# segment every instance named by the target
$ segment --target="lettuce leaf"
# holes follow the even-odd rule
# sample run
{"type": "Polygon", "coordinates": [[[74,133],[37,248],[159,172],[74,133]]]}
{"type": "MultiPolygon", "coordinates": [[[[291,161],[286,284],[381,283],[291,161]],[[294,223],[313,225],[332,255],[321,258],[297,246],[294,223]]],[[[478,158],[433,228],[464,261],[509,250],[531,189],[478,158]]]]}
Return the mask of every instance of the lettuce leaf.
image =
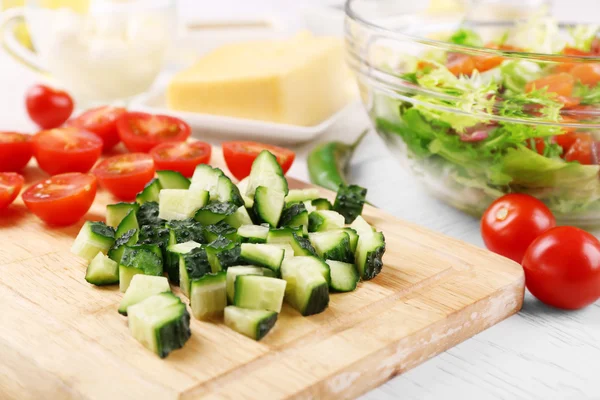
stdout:
{"type": "Polygon", "coordinates": [[[573,96],[580,98],[580,103],[584,105],[591,105],[600,103],[600,83],[595,86],[589,86],[579,82],[574,86],[573,96]]]}
{"type": "Polygon", "coordinates": [[[541,77],[542,70],[538,64],[530,61],[522,60],[514,60],[512,61],[504,61],[500,68],[502,76],[502,82],[504,87],[514,93],[520,93],[524,92],[527,83],[541,77]]]}
{"type": "Polygon", "coordinates": [[[479,47],[483,46],[483,41],[477,32],[470,29],[464,28],[459,28],[449,39],[450,42],[455,44],[475,47],[479,47]]]}
{"type": "Polygon", "coordinates": [[[592,43],[594,39],[597,35],[600,29],[600,25],[593,25],[581,24],[573,27],[568,30],[571,40],[570,46],[586,52],[589,52],[591,49],[592,43]]]}

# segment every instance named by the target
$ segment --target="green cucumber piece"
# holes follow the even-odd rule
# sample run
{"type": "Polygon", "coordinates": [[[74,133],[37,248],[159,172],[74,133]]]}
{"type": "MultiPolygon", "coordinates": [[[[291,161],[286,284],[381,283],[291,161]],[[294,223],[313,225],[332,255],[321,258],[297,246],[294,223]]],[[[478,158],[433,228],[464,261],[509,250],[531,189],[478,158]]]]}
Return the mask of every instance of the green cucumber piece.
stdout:
{"type": "Polygon", "coordinates": [[[290,189],[285,199],[286,207],[294,203],[302,202],[307,201],[311,201],[320,197],[320,193],[318,189],[314,188],[310,188],[306,189],[290,189]]]}
{"type": "Polygon", "coordinates": [[[278,192],[283,193],[284,196],[288,194],[288,184],[285,178],[282,170],[275,156],[267,150],[263,150],[253,162],[247,188],[245,194],[250,197],[255,197],[255,192],[258,187],[262,186],[278,192]]]}
{"type": "Polygon", "coordinates": [[[237,186],[227,177],[227,176],[223,175],[218,177],[215,194],[211,193],[211,201],[215,201],[225,203],[225,202],[232,203],[239,207],[244,206],[245,203],[237,186]]]}
{"type": "Polygon", "coordinates": [[[277,273],[279,273],[284,256],[284,250],[275,246],[267,244],[260,244],[242,243],[240,256],[242,260],[252,265],[260,266],[271,269],[277,273]]]}
{"type": "Polygon", "coordinates": [[[349,292],[355,290],[359,280],[359,276],[355,265],[350,263],[346,263],[332,260],[328,260],[325,262],[329,265],[331,278],[330,287],[333,290],[339,292],[349,292]]]}
{"type": "Polygon", "coordinates": [[[232,203],[209,203],[209,204],[199,209],[195,214],[194,219],[204,225],[213,225],[223,220],[228,216],[232,215],[236,212],[239,207],[232,203]]]}
{"type": "Polygon", "coordinates": [[[333,206],[333,210],[338,212],[345,217],[345,223],[349,224],[353,222],[357,217],[361,215],[366,199],[367,189],[357,185],[351,185],[347,186],[342,184],[338,189],[335,201],[333,206]]]}
{"type": "Polygon", "coordinates": [[[283,210],[279,223],[279,227],[302,227],[303,235],[308,235],[309,218],[309,214],[305,207],[304,203],[294,203],[283,210]]]}
{"type": "Polygon", "coordinates": [[[124,233],[120,238],[115,240],[115,242],[108,252],[108,257],[119,264],[126,246],[131,246],[137,243],[139,234],[137,229],[132,229],[124,233]]]}
{"type": "Polygon", "coordinates": [[[343,228],[345,224],[345,220],[343,216],[335,211],[327,210],[318,210],[310,213],[309,217],[309,221],[308,232],[322,232],[332,230],[337,230],[343,228]]]}
{"type": "Polygon", "coordinates": [[[228,224],[224,221],[222,221],[213,225],[209,225],[205,227],[205,237],[207,242],[211,242],[215,240],[221,236],[233,241],[238,241],[237,230],[233,227],[228,224]]]}
{"type": "Polygon", "coordinates": [[[148,183],[141,192],[137,194],[135,201],[139,204],[143,204],[147,202],[159,202],[159,193],[162,188],[159,180],[155,178],[148,183]]]}
{"type": "Polygon", "coordinates": [[[138,203],[133,203],[119,202],[121,203],[111,204],[107,205],[106,210],[106,224],[115,228],[117,228],[120,223],[125,216],[132,210],[135,214],[138,210],[140,206],[138,203]]]}
{"type": "Polygon", "coordinates": [[[163,359],[174,350],[182,348],[191,336],[190,323],[190,316],[184,303],[173,293],[167,292],[154,295],[128,308],[128,323],[131,335],[145,347],[163,359]]]}
{"type": "Polygon", "coordinates": [[[375,231],[375,229],[367,222],[366,222],[362,216],[358,216],[352,223],[349,227],[355,230],[355,231],[359,236],[365,233],[371,233],[375,231]]]}
{"type": "Polygon", "coordinates": [[[131,230],[139,230],[139,226],[137,217],[136,213],[132,210],[125,216],[119,224],[115,232],[115,239],[119,239],[122,236],[127,232],[131,230]]]}
{"type": "Polygon", "coordinates": [[[241,248],[239,242],[234,242],[224,237],[219,237],[205,247],[210,265],[213,273],[225,270],[230,266],[239,265],[241,262],[241,248]]]}
{"type": "Polygon", "coordinates": [[[200,278],[192,280],[190,292],[190,303],[193,316],[198,319],[205,319],[217,316],[222,315],[227,304],[226,281],[226,272],[222,271],[215,274],[207,274],[200,278]]]}
{"type": "Polygon", "coordinates": [[[102,253],[98,253],[90,262],[86,270],[85,280],[90,283],[99,286],[119,283],[118,264],[102,253]]]}
{"type": "Polygon", "coordinates": [[[159,213],[158,217],[165,220],[184,220],[194,217],[197,211],[203,207],[205,207],[208,202],[209,194],[207,191],[199,190],[175,189],[162,189],[160,193],[159,213]]]}
{"type": "Polygon", "coordinates": [[[219,168],[214,168],[209,165],[205,164],[199,164],[195,169],[194,173],[191,179],[190,189],[195,189],[209,191],[211,199],[214,199],[217,191],[218,182],[220,177],[225,175],[219,168]]]}
{"type": "Polygon", "coordinates": [[[86,221],[77,236],[71,248],[72,253],[89,261],[95,258],[99,253],[106,254],[114,243],[115,241],[115,230],[111,227],[106,225],[102,222],[98,222],[86,221]]]}
{"type": "Polygon", "coordinates": [[[159,246],[155,245],[144,244],[140,245],[126,246],[125,247],[119,266],[119,287],[121,292],[125,292],[129,286],[130,282],[134,275],[139,274],[158,276],[163,275],[162,254],[159,246]]]}
{"type": "Polygon", "coordinates": [[[192,241],[203,244],[207,243],[205,236],[205,227],[192,218],[184,220],[174,220],[166,222],[166,227],[170,229],[173,243],[182,243],[192,241]]]}
{"type": "Polygon", "coordinates": [[[252,225],[253,222],[245,206],[240,206],[234,213],[226,217],[224,221],[233,227],[238,228],[243,225],[252,225]]]}
{"type": "Polygon", "coordinates": [[[309,241],[300,235],[298,230],[291,228],[281,228],[277,229],[270,229],[267,238],[267,244],[273,244],[282,243],[289,244],[292,248],[295,256],[301,256],[316,255],[317,253],[309,241]]]}
{"type": "Polygon", "coordinates": [[[269,232],[269,228],[265,226],[248,224],[240,226],[237,231],[238,236],[241,238],[242,242],[253,243],[266,243],[269,232]]]}
{"type": "Polygon", "coordinates": [[[303,203],[309,215],[314,211],[318,210],[313,206],[311,201],[304,201],[303,203]]]}
{"type": "Polygon", "coordinates": [[[352,263],[354,262],[354,254],[351,250],[349,234],[343,230],[319,232],[309,234],[309,240],[314,247],[319,257],[320,257],[326,260],[333,260],[352,263]]]}
{"type": "Polygon", "coordinates": [[[172,237],[170,229],[163,225],[146,225],[140,227],[138,240],[138,244],[153,244],[159,246],[160,250],[161,250],[163,259],[166,257],[166,250],[169,245],[175,244],[174,237],[172,237]]]}
{"type": "Polygon", "coordinates": [[[125,293],[119,305],[118,312],[123,315],[127,315],[127,308],[140,302],[153,295],[165,292],[170,292],[170,287],[167,278],[160,276],[139,275],[139,274],[132,277],[130,284],[125,293]]]}
{"type": "Polygon", "coordinates": [[[329,303],[329,287],[321,269],[314,267],[316,258],[308,256],[301,257],[294,257],[283,261],[281,271],[282,277],[287,283],[285,297],[285,301],[298,311],[304,316],[316,314],[325,310],[329,303]]]}
{"type": "Polygon", "coordinates": [[[253,210],[259,221],[267,223],[272,227],[277,227],[283,210],[284,202],[284,193],[263,186],[259,186],[256,190],[254,200],[253,210]]]}
{"type": "Polygon", "coordinates": [[[274,244],[270,244],[270,246],[278,247],[279,248],[283,250],[284,250],[284,258],[294,257],[295,253],[294,254],[294,250],[290,244],[286,243],[272,243],[274,244]]]}
{"type": "Polygon", "coordinates": [[[359,235],[358,243],[356,253],[356,265],[361,279],[366,280],[370,280],[380,273],[383,266],[382,258],[385,251],[385,238],[381,232],[376,232],[370,233],[366,232],[359,235]]]}
{"type": "Polygon", "coordinates": [[[285,293],[286,281],[279,279],[270,277],[250,275],[238,276],[235,282],[234,305],[242,308],[274,311],[280,313],[285,293]]]}
{"type": "Polygon", "coordinates": [[[224,311],[224,321],[226,326],[237,332],[257,341],[262,339],[274,326],[277,320],[278,315],[276,312],[265,310],[244,309],[236,306],[227,306],[224,311]]]}
{"type": "Polygon", "coordinates": [[[249,266],[232,266],[227,269],[226,274],[226,285],[227,299],[230,304],[232,304],[234,300],[235,288],[235,281],[238,276],[247,275],[264,275],[264,269],[259,267],[249,266]]]}
{"type": "Polygon", "coordinates": [[[319,198],[311,201],[312,208],[313,206],[315,210],[332,210],[333,206],[329,200],[325,198],[319,198]]]}
{"type": "Polygon", "coordinates": [[[159,217],[159,204],[156,202],[146,202],[140,206],[136,214],[137,220],[139,226],[150,225],[164,225],[165,221],[159,217]]]}
{"type": "Polygon", "coordinates": [[[168,276],[170,281],[178,286],[180,282],[179,269],[179,257],[180,255],[189,253],[192,250],[196,248],[201,247],[201,244],[194,241],[190,241],[182,243],[174,244],[167,247],[166,255],[164,265],[164,269],[168,276]]]}
{"type": "Polygon", "coordinates": [[[343,228],[342,230],[346,232],[348,234],[350,243],[350,248],[353,255],[356,251],[358,241],[358,237],[359,237],[357,233],[354,229],[350,228],[343,228]]]}
{"type": "Polygon", "coordinates": [[[207,253],[205,247],[199,247],[193,249],[187,253],[183,254],[180,254],[179,273],[180,280],[179,285],[183,294],[189,298],[191,281],[194,279],[198,279],[207,274],[212,272],[208,259],[207,253]]]}
{"type": "Polygon", "coordinates": [[[156,174],[161,185],[162,189],[188,189],[190,185],[190,180],[182,175],[180,172],[167,170],[162,170],[160,171],[156,171],[156,174]]]}

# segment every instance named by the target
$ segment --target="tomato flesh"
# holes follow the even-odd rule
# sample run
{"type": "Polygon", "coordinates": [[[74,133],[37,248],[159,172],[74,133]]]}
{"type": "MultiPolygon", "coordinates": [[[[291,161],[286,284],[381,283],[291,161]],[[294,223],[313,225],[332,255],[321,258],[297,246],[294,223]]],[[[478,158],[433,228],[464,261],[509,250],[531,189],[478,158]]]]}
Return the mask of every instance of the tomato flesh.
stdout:
{"type": "Polygon", "coordinates": [[[470,76],[475,68],[475,63],[472,57],[464,54],[456,53],[449,53],[447,61],[446,66],[450,72],[457,76],[464,75],[470,76]]]}
{"type": "Polygon", "coordinates": [[[95,134],[101,138],[103,142],[103,150],[108,151],[120,142],[120,140],[116,125],[116,122],[119,117],[126,113],[126,109],[117,107],[105,106],[92,109],[85,112],[76,118],[68,121],[67,125],[80,128],[95,134]]]}
{"type": "Polygon", "coordinates": [[[188,177],[192,176],[197,165],[202,164],[206,164],[210,162],[211,154],[211,146],[207,143],[198,141],[189,143],[185,142],[177,143],[164,143],[153,148],[150,153],[154,161],[157,170],[171,170],[180,172],[184,176],[188,177]]]}
{"type": "Polygon", "coordinates": [[[34,85],[26,92],[26,108],[31,119],[39,126],[43,129],[50,129],[58,127],[68,120],[74,108],[74,103],[70,95],[64,91],[54,89],[44,85],[34,85]]]}
{"type": "Polygon", "coordinates": [[[527,287],[534,296],[543,302],[551,306],[564,309],[578,309],[593,303],[600,297],[600,242],[592,235],[578,228],[565,226],[551,228],[543,233],[531,243],[524,257],[522,265],[524,269],[527,287]]]}
{"type": "Polygon", "coordinates": [[[148,152],[153,148],[162,143],[169,142],[182,142],[188,139],[191,133],[189,125],[182,120],[174,117],[163,115],[155,115],[139,112],[127,112],[117,119],[116,125],[120,138],[128,149],[133,152],[148,152]]]}
{"type": "Polygon", "coordinates": [[[0,132],[0,172],[16,172],[22,170],[28,163],[33,155],[33,146],[30,135],[14,132],[0,132]]]}
{"type": "Polygon", "coordinates": [[[0,210],[5,208],[9,206],[16,198],[20,192],[22,188],[24,182],[24,178],[22,175],[12,172],[0,172],[0,210]]]}
{"type": "Polygon", "coordinates": [[[233,175],[239,180],[243,179],[249,175],[253,162],[262,150],[267,150],[276,156],[278,162],[281,166],[284,174],[289,170],[295,158],[295,153],[288,149],[276,146],[256,142],[242,141],[231,141],[222,143],[223,154],[228,168],[233,175]]]}
{"type": "Polygon", "coordinates": [[[97,180],[93,175],[80,173],[75,172],[57,175],[33,184],[23,194],[23,200],[28,209],[38,217],[50,225],[63,226],[74,224],[82,218],[90,208],[95,198],[97,187],[97,180]]]}
{"type": "Polygon", "coordinates": [[[51,175],[59,174],[69,172],[88,172],[100,157],[102,150],[102,140],[97,136],[91,133],[75,127],[66,127],[42,131],[36,134],[33,139],[34,154],[41,169],[51,175]]]}
{"type": "Polygon", "coordinates": [[[144,186],[154,177],[155,169],[153,160],[150,155],[141,153],[131,153],[114,156],[106,159],[99,163],[93,171],[102,186],[120,200],[127,201],[135,199],[136,194],[143,190],[144,186]]]}
{"type": "Polygon", "coordinates": [[[571,162],[576,161],[583,165],[590,165],[594,163],[593,155],[592,150],[593,140],[590,135],[584,134],[575,134],[575,140],[564,155],[564,159],[571,162]]]}
{"type": "Polygon", "coordinates": [[[528,247],[538,235],[556,225],[555,219],[548,207],[539,200],[526,194],[508,194],[494,201],[485,212],[481,221],[481,227],[482,237],[487,248],[492,251],[520,263],[528,247]]]}

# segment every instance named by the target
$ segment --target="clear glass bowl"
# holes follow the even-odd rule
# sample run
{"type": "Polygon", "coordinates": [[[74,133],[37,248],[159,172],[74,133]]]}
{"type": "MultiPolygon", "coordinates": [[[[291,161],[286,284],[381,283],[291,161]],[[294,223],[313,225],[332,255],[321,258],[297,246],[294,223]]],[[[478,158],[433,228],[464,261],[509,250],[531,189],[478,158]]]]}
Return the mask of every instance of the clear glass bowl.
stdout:
{"type": "Polygon", "coordinates": [[[414,9],[407,14],[405,2],[389,0],[349,0],[346,6],[346,41],[348,62],[356,74],[362,98],[377,131],[397,159],[414,174],[437,196],[456,207],[472,214],[480,215],[493,200],[507,193],[518,192],[530,194],[544,201],[561,221],[581,225],[600,223],[600,87],[593,83],[585,84],[572,69],[577,67],[598,72],[600,82],[600,39],[587,54],[563,50],[565,43],[589,37],[589,44],[572,44],[585,47],[591,43],[595,27],[588,24],[594,16],[595,1],[573,0],[550,9],[538,6],[547,1],[531,0],[512,1],[473,0],[466,13],[435,13],[414,9]],[[477,33],[480,44],[459,44],[465,37],[449,39],[460,27],[477,33]],[[555,92],[540,81],[532,82],[544,76],[559,74],[560,80],[555,92]],[[547,17],[566,9],[572,11],[567,20],[553,22],[547,17]],[[460,73],[465,64],[452,64],[457,59],[473,63],[465,76],[460,73]],[[565,79],[570,82],[566,89],[559,83],[565,79]],[[502,45],[492,45],[492,41],[503,41],[502,45]]]}

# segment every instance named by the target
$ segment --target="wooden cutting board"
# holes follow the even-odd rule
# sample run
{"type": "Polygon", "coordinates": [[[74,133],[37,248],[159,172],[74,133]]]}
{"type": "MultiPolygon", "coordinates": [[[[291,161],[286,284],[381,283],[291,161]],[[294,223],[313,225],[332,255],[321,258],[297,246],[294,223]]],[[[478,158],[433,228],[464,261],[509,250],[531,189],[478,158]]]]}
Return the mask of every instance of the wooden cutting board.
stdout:
{"type": "MultiPolygon", "coordinates": [[[[116,287],[98,288],[84,281],[85,262],[68,251],[81,225],[64,228],[49,228],[28,213],[20,199],[0,216],[0,399],[197,399],[353,398],[510,316],[522,307],[525,277],[518,264],[484,250],[399,220],[373,207],[365,207],[364,217],[385,234],[387,245],[382,273],[371,281],[361,283],[354,293],[332,294],[329,308],[321,314],[305,318],[285,305],[274,329],[259,343],[233,332],[221,323],[208,323],[192,319],[192,337],[183,349],[162,360],[136,342],[129,333],[126,318],[116,312],[122,295],[116,287]]],[[[106,192],[100,192],[87,218],[99,220],[104,218],[105,205],[114,201],[106,192]]],[[[42,176],[32,168],[27,173],[28,183],[42,176]]],[[[291,188],[309,186],[290,179],[291,188]]]]}

